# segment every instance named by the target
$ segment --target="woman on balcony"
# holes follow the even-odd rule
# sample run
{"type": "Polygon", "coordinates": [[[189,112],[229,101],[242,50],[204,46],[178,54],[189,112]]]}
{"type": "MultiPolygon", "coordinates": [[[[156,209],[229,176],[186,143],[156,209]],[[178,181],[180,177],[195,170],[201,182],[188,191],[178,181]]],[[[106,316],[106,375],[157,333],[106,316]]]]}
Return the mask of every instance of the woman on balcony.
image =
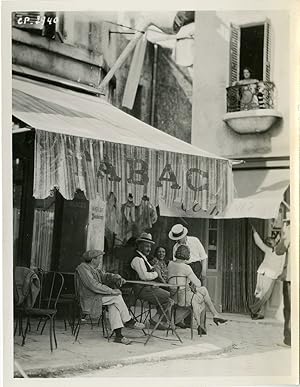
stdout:
{"type": "Polygon", "coordinates": [[[252,79],[251,76],[251,72],[250,68],[246,67],[243,70],[243,79],[242,79],[238,81],[234,82],[233,86],[240,86],[238,89],[238,93],[239,97],[238,98],[240,101],[240,110],[245,110],[258,109],[259,107],[259,102],[256,93],[257,85],[259,81],[256,79],[252,79]]]}

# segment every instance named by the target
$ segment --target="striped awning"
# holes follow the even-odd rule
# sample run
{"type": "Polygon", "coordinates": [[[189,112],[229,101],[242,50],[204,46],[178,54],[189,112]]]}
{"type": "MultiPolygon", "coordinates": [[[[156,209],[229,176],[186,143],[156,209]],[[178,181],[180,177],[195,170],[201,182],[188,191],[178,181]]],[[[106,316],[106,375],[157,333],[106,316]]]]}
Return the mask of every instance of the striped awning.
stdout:
{"type": "Polygon", "coordinates": [[[128,194],[132,192],[135,203],[139,203],[143,195],[148,195],[153,204],[157,204],[162,196],[169,206],[174,200],[183,202],[187,207],[196,202],[204,209],[217,205],[221,212],[232,199],[233,189],[231,162],[175,138],[142,122],[114,107],[102,99],[16,76],[13,79],[13,115],[36,130],[35,151],[34,194],[35,198],[46,198],[52,188],[57,187],[62,195],[67,199],[72,199],[77,188],[83,190],[88,199],[94,198],[99,192],[104,200],[111,191],[121,203],[126,202],[128,194]]]}

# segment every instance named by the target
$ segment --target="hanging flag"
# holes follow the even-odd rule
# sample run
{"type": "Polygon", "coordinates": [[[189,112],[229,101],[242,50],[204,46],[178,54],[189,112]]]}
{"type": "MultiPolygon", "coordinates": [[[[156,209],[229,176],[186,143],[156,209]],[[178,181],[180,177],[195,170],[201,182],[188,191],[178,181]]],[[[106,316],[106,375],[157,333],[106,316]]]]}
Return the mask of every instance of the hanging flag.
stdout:
{"type": "Polygon", "coordinates": [[[144,58],[147,44],[147,40],[144,34],[140,39],[136,45],[132,60],[130,67],[126,84],[123,97],[122,106],[126,107],[131,110],[133,107],[138,86],[144,61],[144,58]]]}

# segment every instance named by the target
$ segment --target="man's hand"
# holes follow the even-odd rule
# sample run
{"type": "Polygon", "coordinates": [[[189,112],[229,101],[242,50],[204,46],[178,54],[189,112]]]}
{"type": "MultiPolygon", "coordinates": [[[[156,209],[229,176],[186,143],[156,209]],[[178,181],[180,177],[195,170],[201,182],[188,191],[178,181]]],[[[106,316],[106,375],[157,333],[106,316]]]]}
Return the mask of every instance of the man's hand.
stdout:
{"type": "Polygon", "coordinates": [[[120,289],[113,289],[112,295],[122,295],[122,293],[120,289]]]}
{"type": "Polygon", "coordinates": [[[126,280],[125,279],[121,277],[120,282],[120,287],[122,287],[125,283],[126,285],[126,280]]]}

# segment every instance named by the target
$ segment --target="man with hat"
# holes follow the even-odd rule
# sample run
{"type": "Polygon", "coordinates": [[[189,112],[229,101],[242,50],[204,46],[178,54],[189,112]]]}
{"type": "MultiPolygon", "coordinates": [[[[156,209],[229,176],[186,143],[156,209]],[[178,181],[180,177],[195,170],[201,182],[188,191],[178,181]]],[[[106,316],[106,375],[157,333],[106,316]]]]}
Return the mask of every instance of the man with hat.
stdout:
{"type": "Polygon", "coordinates": [[[187,245],[190,250],[190,259],[186,262],[192,269],[196,276],[200,279],[203,286],[206,286],[207,259],[208,257],[202,244],[198,238],[192,236],[188,236],[188,229],[181,224],[177,224],[172,227],[169,233],[169,238],[172,240],[176,241],[176,242],[173,248],[173,260],[175,260],[175,255],[177,248],[181,245],[187,245]]]}
{"type": "Polygon", "coordinates": [[[284,265],[282,275],[278,278],[283,281],[283,302],[284,306],[283,310],[284,316],[284,339],[283,341],[286,346],[291,346],[291,266],[289,254],[290,246],[290,221],[289,210],[286,213],[286,218],[283,222],[281,233],[280,240],[275,249],[275,253],[280,256],[280,255],[285,254],[286,259],[284,265]]]}
{"type": "Polygon", "coordinates": [[[88,250],[82,256],[84,261],[76,268],[77,282],[77,286],[82,312],[88,314],[92,318],[99,318],[102,312],[102,306],[107,306],[108,308],[110,325],[112,330],[115,334],[114,342],[125,344],[131,344],[130,340],[122,335],[122,327],[126,327],[138,329],[144,329],[146,325],[134,321],[130,316],[126,305],[123,299],[121,290],[119,288],[127,281],[117,274],[105,273],[98,268],[104,253],[100,250],[88,250]]]}
{"type": "MultiPolygon", "coordinates": [[[[158,274],[149,262],[148,257],[151,251],[152,245],[156,244],[152,241],[152,235],[149,233],[143,232],[136,241],[136,245],[137,247],[133,258],[131,262],[131,267],[133,270],[133,280],[149,281],[153,281],[158,278],[158,274]]],[[[170,297],[170,293],[167,291],[158,287],[154,287],[145,285],[136,285],[134,289],[137,298],[148,302],[152,305],[159,306],[158,302],[162,305],[163,309],[169,313],[174,302],[170,297]]],[[[156,325],[157,322],[162,313],[160,307],[157,308],[157,313],[150,321],[151,325],[156,325]]],[[[162,322],[158,327],[158,329],[165,329],[168,327],[162,322]]]]}

